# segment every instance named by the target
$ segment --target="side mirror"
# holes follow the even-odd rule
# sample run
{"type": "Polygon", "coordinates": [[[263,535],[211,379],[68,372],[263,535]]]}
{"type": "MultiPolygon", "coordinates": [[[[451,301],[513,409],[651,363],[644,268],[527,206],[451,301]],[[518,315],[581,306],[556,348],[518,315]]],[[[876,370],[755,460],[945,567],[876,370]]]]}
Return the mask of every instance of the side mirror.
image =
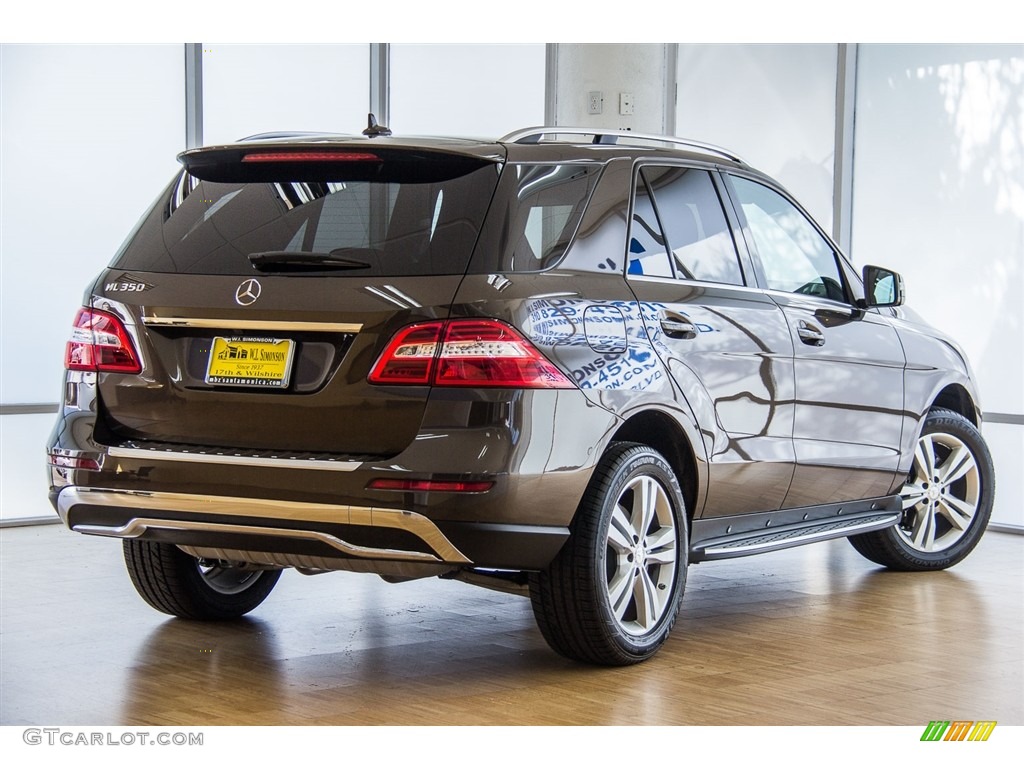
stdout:
{"type": "Polygon", "coordinates": [[[865,307],[887,307],[903,305],[905,299],[905,292],[903,280],[900,274],[886,268],[870,265],[866,265],[863,269],[863,278],[865,293],[865,307]]]}

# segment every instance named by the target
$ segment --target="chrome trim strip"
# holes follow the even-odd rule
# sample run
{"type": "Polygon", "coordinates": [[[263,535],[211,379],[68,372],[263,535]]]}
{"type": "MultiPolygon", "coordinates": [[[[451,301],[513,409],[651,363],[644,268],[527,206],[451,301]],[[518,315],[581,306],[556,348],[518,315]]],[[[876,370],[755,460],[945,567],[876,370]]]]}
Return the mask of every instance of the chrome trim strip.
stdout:
{"type": "Polygon", "coordinates": [[[347,555],[362,558],[392,560],[410,560],[440,562],[439,558],[427,553],[407,552],[398,550],[369,548],[351,544],[337,537],[325,533],[313,531],[299,531],[258,526],[240,525],[230,525],[192,521],[175,521],[150,518],[133,518],[127,525],[119,527],[107,526],[79,525],[71,529],[79,533],[119,538],[138,538],[151,529],[247,534],[319,541],[347,555]]]}
{"type": "Polygon", "coordinates": [[[737,291],[745,293],[765,295],[767,291],[755,285],[725,283],[721,283],[685,278],[638,274],[632,275],[627,274],[627,279],[631,281],[659,283],[664,284],[697,289],[708,288],[731,291],[737,291]]]}
{"type": "Polygon", "coordinates": [[[117,458],[127,458],[139,460],[172,461],[191,463],[205,463],[238,466],[257,466],[267,468],[275,468],[321,470],[348,472],[353,471],[362,466],[362,462],[322,460],[317,459],[273,458],[157,450],[117,447],[109,447],[107,451],[109,456],[117,458]]]}
{"type": "Polygon", "coordinates": [[[248,320],[229,318],[203,318],[163,317],[152,315],[141,318],[144,324],[151,327],[183,327],[213,329],[229,329],[261,331],[306,331],[356,334],[362,330],[363,325],[356,323],[338,323],[294,321],[248,320]]]}
{"type": "MultiPolygon", "coordinates": [[[[726,558],[793,547],[814,542],[846,537],[850,535],[888,528],[898,523],[902,515],[901,512],[892,512],[884,519],[873,519],[868,522],[857,523],[824,531],[814,531],[806,534],[777,539],[767,543],[759,543],[729,547],[721,544],[702,548],[697,546],[696,551],[702,553],[704,559],[726,558]]],[[[771,534],[771,528],[757,532],[762,535],[771,534]]],[[[829,522],[828,520],[819,520],[819,524],[829,522]]]]}
{"type": "Polygon", "coordinates": [[[191,521],[138,518],[123,528],[78,525],[72,529],[81,532],[125,538],[138,536],[148,527],[176,530],[213,530],[204,526],[217,525],[224,527],[215,530],[231,532],[263,532],[268,535],[320,540],[353,556],[386,559],[407,559],[467,563],[472,562],[450,542],[431,520],[411,511],[371,507],[337,505],[254,498],[211,496],[196,494],[151,492],[70,486],[62,490],[58,498],[58,512],[67,525],[68,514],[75,505],[86,505],[129,508],[152,511],[185,512],[233,517],[261,517],[278,518],[294,522],[341,524],[394,528],[412,533],[433,549],[437,557],[424,553],[359,547],[318,531],[264,528],[226,523],[198,523],[191,521]],[[132,525],[143,525],[141,531],[133,532],[132,525]]]}

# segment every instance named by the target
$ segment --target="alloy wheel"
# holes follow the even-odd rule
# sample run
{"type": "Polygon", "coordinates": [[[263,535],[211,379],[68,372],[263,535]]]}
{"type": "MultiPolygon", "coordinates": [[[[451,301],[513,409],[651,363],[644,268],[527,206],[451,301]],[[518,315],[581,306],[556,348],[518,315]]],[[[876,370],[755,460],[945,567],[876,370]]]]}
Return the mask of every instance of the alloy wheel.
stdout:
{"type": "Polygon", "coordinates": [[[263,571],[252,569],[245,569],[228,566],[214,561],[197,561],[197,566],[202,580],[209,588],[221,595],[233,595],[242,593],[257,581],[263,571]]]}
{"type": "Polygon", "coordinates": [[[647,475],[640,475],[627,484],[616,503],[608,527],[606,545],[607,596],[613,616],[623,631],[636,637],[653,630],[669,608],[677,567],[677,543],[676,518],[667,493],[657,480],[647,475]]]}
{"type": "Polygon", "coordinates": [[[901,490],[904,514],[903,522],[896,530],[905,543],[916,551],[928,553],[940,552],[954,545],[965,535],[977,512],[980,498],[980,476],[976,459],[969,447],[958,437],[944,432],[937,432],[922,435],[916,447],[911,477],[901,490]]]}

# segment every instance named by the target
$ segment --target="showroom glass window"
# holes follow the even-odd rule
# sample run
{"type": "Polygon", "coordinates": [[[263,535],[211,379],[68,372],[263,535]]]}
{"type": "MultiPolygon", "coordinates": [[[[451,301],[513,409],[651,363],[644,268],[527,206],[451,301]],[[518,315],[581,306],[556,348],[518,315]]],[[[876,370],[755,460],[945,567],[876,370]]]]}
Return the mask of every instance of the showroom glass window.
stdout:
{"type": "Polygon", "coordinates": [[[847,301],[840,270],[834,249],[799,209],[779,193],[763,185],[744,178],[732,176],[732,182],[765,274],[768,289],[821,297],[842,302],[847,301]]]}
{"type": "Polygon", "coordinates": [[[704,170],[674,166],[645,166],[641,172],[646,188],[653,197],[655,208],[663,230],[676,275],[680,279],[742,285],[744,280],[729,225],[710,174],[704,170]]]}

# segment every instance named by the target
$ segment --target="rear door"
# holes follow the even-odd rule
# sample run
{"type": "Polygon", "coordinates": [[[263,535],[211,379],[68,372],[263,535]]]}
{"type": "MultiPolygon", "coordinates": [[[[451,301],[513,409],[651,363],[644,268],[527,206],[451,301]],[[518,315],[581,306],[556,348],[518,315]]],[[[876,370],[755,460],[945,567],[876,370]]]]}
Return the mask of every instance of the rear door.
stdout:
{"type": "Polygon", "coordinates": [[[97,285],[94,307],[115,306],[133,326],[145,370],[138,376],[103,374],[99,383],[107,439],[264,453],[387,456],[400,452],[417,433],[426,401],[426,388],[372,386],[366,378],[380,351],[397,330],[410,323],[447,317],[452,298],[466,269],[497,180],[495,159],[468,154],[401,149],[303,148],[236,145],[233,149],[186,155],[187,169],[157,202],[97,285]]]}
{"type": "Polygon", "coordinates": [[[637,172],[629,239],[627,276],[632,289],[642,306],[649,338],[700,423],[710,464],[705,517],[774,510],[782,505],[793,475],[793,395],[792,344],[782,310],[761,291],[746,285],[751,266],[740,259],[714,174],[707,169],[665,165],[645,165],[637,172]]]}

